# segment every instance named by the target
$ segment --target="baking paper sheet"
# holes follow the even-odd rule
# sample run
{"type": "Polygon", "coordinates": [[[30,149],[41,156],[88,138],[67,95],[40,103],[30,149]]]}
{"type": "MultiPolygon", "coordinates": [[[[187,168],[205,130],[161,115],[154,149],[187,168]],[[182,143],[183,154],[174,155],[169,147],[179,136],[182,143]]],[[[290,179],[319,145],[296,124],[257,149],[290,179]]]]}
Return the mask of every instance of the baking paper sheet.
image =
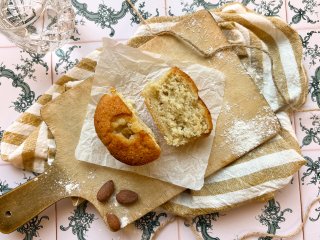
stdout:
{"type": "Polygon", "coordinates": [[[158,55],[127,46],[110,39],[104,39],[104,47],[97,65],[91,93],[92,98],[88,106],[86,115],[75,154],[77,159],[91,163],[132,172],[172,183],[176,185],[191,189],[200,190],[204,183],[204,176],[212,146],[215,130],[215,126],[221,107],[223,101],[224,87],[224,75],[220,71],[197,64],[186,62],[177,62],[158,55]],[[154,81],[163,75],[173,66],[177,66],[188,74],[195,82],[199,90],[199,94],[210,111],[213,119],[213,131],[208,137],[202,138],[180,147],[172,147],[167,145],[154,123],[144,103],[144,99],[140,94],[146,84],[150,81],[154,81]],[[94,125],[94,115],[97,103],[104,94],[109,93],[110,87],[114,87],[123,95],[125,99],[134,103],[139,116],[153,131],[157,141],[161,148],[161,154],[160,158],[144,166],[129,166],[120,162],[113,157],[97,136],[94,125]]]}

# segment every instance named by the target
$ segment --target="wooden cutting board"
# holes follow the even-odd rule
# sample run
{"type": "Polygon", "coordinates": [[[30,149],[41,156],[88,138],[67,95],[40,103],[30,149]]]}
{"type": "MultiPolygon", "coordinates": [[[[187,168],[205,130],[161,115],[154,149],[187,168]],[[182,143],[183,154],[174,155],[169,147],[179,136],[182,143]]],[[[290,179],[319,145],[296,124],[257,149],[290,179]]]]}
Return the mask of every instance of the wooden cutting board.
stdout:
{"type": "Polygon", "coordinates": [[[181,39],[186,39],[206,53],[213,51],[222,46],[230,46],[214,19],[208,11],[203,10],[191,15],[187,19],[174,26],[174,32],[178,33],[181,38],[168,35],[157,36],[140,47],[140,49],[153,52],[158,53],[179,61],[188,61],[200,64],[217,69],[224,73],[225,77],[225,89],[223,106],[216,125],[216,133],[206,174],[208,176],[230,163],[272,137],[280,130],[280,124],[264,98],[260,93],[254,82],[244,69],[233,48],[221,51],[217,51],[213,58],[205,58],[187,43],[181,39]]]}
{"type": "MultiPolygon", "coordinates": [[[[4,233],[11,232],[48,207],[61,199],[68,197],[80,197],[86,199],[94,205],[102,217],[111,212],[116,214],[120,219],[123,227],[133,221],[166,202],[186,189],[168,183],[131,173],[99,166],[76,160],[74,154],[77,145],[90,96],[92,79],[87,79],[80,85],[68,91],[43,108],[41,112],[43,118],[53,133],[57,146],[56,158],[52,166],[44,173],[35,179],[17,188],[0,198],[0,231],[4,233]],[[132,206],[126,207],[117,204],[114,195],[107,204],[99,203],[96,199],[96,194],[102,184],[111,179],[115,182],[116,192],[123,188],[133,190],[139,194],[139,201],[132,206]]],[[[227,50],[211,59],[205,59],[183,42],[172,36],[157,36],[145,44],[141,49],[156,52],[178,60],[190,61],[218,69],[224,73],[226,81],[224,103],[222,110],[217,123],[216,135],[206,175],[210,175],[227,164],[276,135],[280,128],[278,121],[264,99],[259,93],[253,81],[244,71],[238,58],[231,50],[227,50]],[[240,135],[236,130],[240,123],[252,124],[260,133],[258,137],[247,131],[240,135]]],[[[200,11],[175,26],[172,30],[182,35],[205,51],[229,44],[208,11],[200,11]]]]}

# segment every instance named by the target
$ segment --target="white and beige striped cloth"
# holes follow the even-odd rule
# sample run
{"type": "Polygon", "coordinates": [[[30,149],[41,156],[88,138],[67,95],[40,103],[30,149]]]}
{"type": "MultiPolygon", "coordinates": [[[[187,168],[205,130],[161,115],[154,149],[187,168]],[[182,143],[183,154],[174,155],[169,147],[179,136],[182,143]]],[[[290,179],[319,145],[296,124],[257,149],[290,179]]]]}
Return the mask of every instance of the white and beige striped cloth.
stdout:
{"type": "MultiPolygon", "coordinates": [[[[212,11],[212,15],[217,22],[230,43],[255,46],[269,52],[273,61],[273,67],[269,56],[256,49],[242,47],[235,49],[245,67],[274,111],[276,112],[282,127],[280,134],[271,140],[242,157],[233,163],[206,179],[205,186],[199,191],[186,191],[162,206],[167,210],[178,215],[185,216],[209,213],[214,211],[225,210],[253,200],[264,200],[272,197],[275,191],[289,183],[293,175],[305,162],[303,158],[299,153],[299,147],[295,139],[289,116],[284,110],[299,108],[304,102],[307,94],[307,86],[306,77],[302,65],[302,48],[298,34],[278,18],[272,17],[267,18],[256,14],[239,4],[232,4],[219,9],[212,11]]],[[[41,119],[40,114],[40,108],[58,95],[84,80],[93,77],[96,64],[100,50],[96,50],[86,57],[75,67],[62,77],[31,107],[14,122],[4,133],[1,144],[1,155],[2,159],[11,163],[17,167],[42,173],[50,162],[54,160],[55,145],[53,137],[41,119]]],[[[148,20],[148,27],[141,25],[136,34],[128,43],[131,47],[138,47],[154,37],[149,34],[149,27],[155,32],[169,29],[184,17],[160,17],[148,20]]]]}
{"type": "Polygon", "coordinates": [[[55,83],[24,113],[10,126],[4,132],[1,144],[1,158],[19,168],[29,170],[38,173],[42,173],[47,166],[53,160],[55,149],[55,145],[53,137],[45,124],[42,120],[40,114],[40,108],[62,93],[78,84],[84,80],[93,77],[96,63],[99,57],[100,51],[96,50],[91,53],[85,58],[75,67],[70,70],[67,74],[63,76],[55,83]]]}

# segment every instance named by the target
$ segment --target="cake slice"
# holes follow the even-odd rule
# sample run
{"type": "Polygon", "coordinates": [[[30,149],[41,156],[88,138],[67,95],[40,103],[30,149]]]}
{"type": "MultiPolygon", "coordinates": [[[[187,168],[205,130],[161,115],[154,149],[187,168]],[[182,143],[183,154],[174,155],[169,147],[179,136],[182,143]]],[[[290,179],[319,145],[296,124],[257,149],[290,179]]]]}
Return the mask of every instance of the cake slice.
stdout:
{"type": "Polygon", "coordinates": [[[96,132],[101,141],[107,148],[112,156],[118,160],[128,165],[135,166],[143,165],[153,161],[159,158],[161,150],[154,137],[153,133],[150,128],[146,126],[142,120],[137,115],[132,105],[124,100],[122,96],[113,89],[110,94],[104,94],[97,105],[94,117],[94,124],[96,132]]]}
{"type": "Polygon", "coordinates": [[[177,146],[183,145],[191,141],[200,137],[209,135],[213,127],[212,122],[211,115],[205,104],[198,95],[198,90],[193,80],[185,73],[177,67],[173,67],[162,77],[154,82],[148,83],[141,94],[144,96],[146,105],[152,117],[158,128],[163,135],[168,145],[177,146]]]}

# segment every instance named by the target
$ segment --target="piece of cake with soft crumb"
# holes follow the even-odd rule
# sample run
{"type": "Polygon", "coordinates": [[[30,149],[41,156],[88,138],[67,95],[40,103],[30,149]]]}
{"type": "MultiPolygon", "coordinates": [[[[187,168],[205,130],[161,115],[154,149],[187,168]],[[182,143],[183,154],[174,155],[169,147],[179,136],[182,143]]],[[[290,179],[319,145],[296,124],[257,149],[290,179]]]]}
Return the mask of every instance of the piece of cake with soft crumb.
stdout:
{"type": "Polygon", "coordinates": [[[146,85],[142,93],[145,99],[146,105],[152,117],[158,128],[163,135],[168,145],[177,146],[183,145],[193,140],[210,134],[213,126],[210,112],[198,94],[198,89],[191,77],[177,67],[172,67],[165,75],[159,79],[146,85]]]}

